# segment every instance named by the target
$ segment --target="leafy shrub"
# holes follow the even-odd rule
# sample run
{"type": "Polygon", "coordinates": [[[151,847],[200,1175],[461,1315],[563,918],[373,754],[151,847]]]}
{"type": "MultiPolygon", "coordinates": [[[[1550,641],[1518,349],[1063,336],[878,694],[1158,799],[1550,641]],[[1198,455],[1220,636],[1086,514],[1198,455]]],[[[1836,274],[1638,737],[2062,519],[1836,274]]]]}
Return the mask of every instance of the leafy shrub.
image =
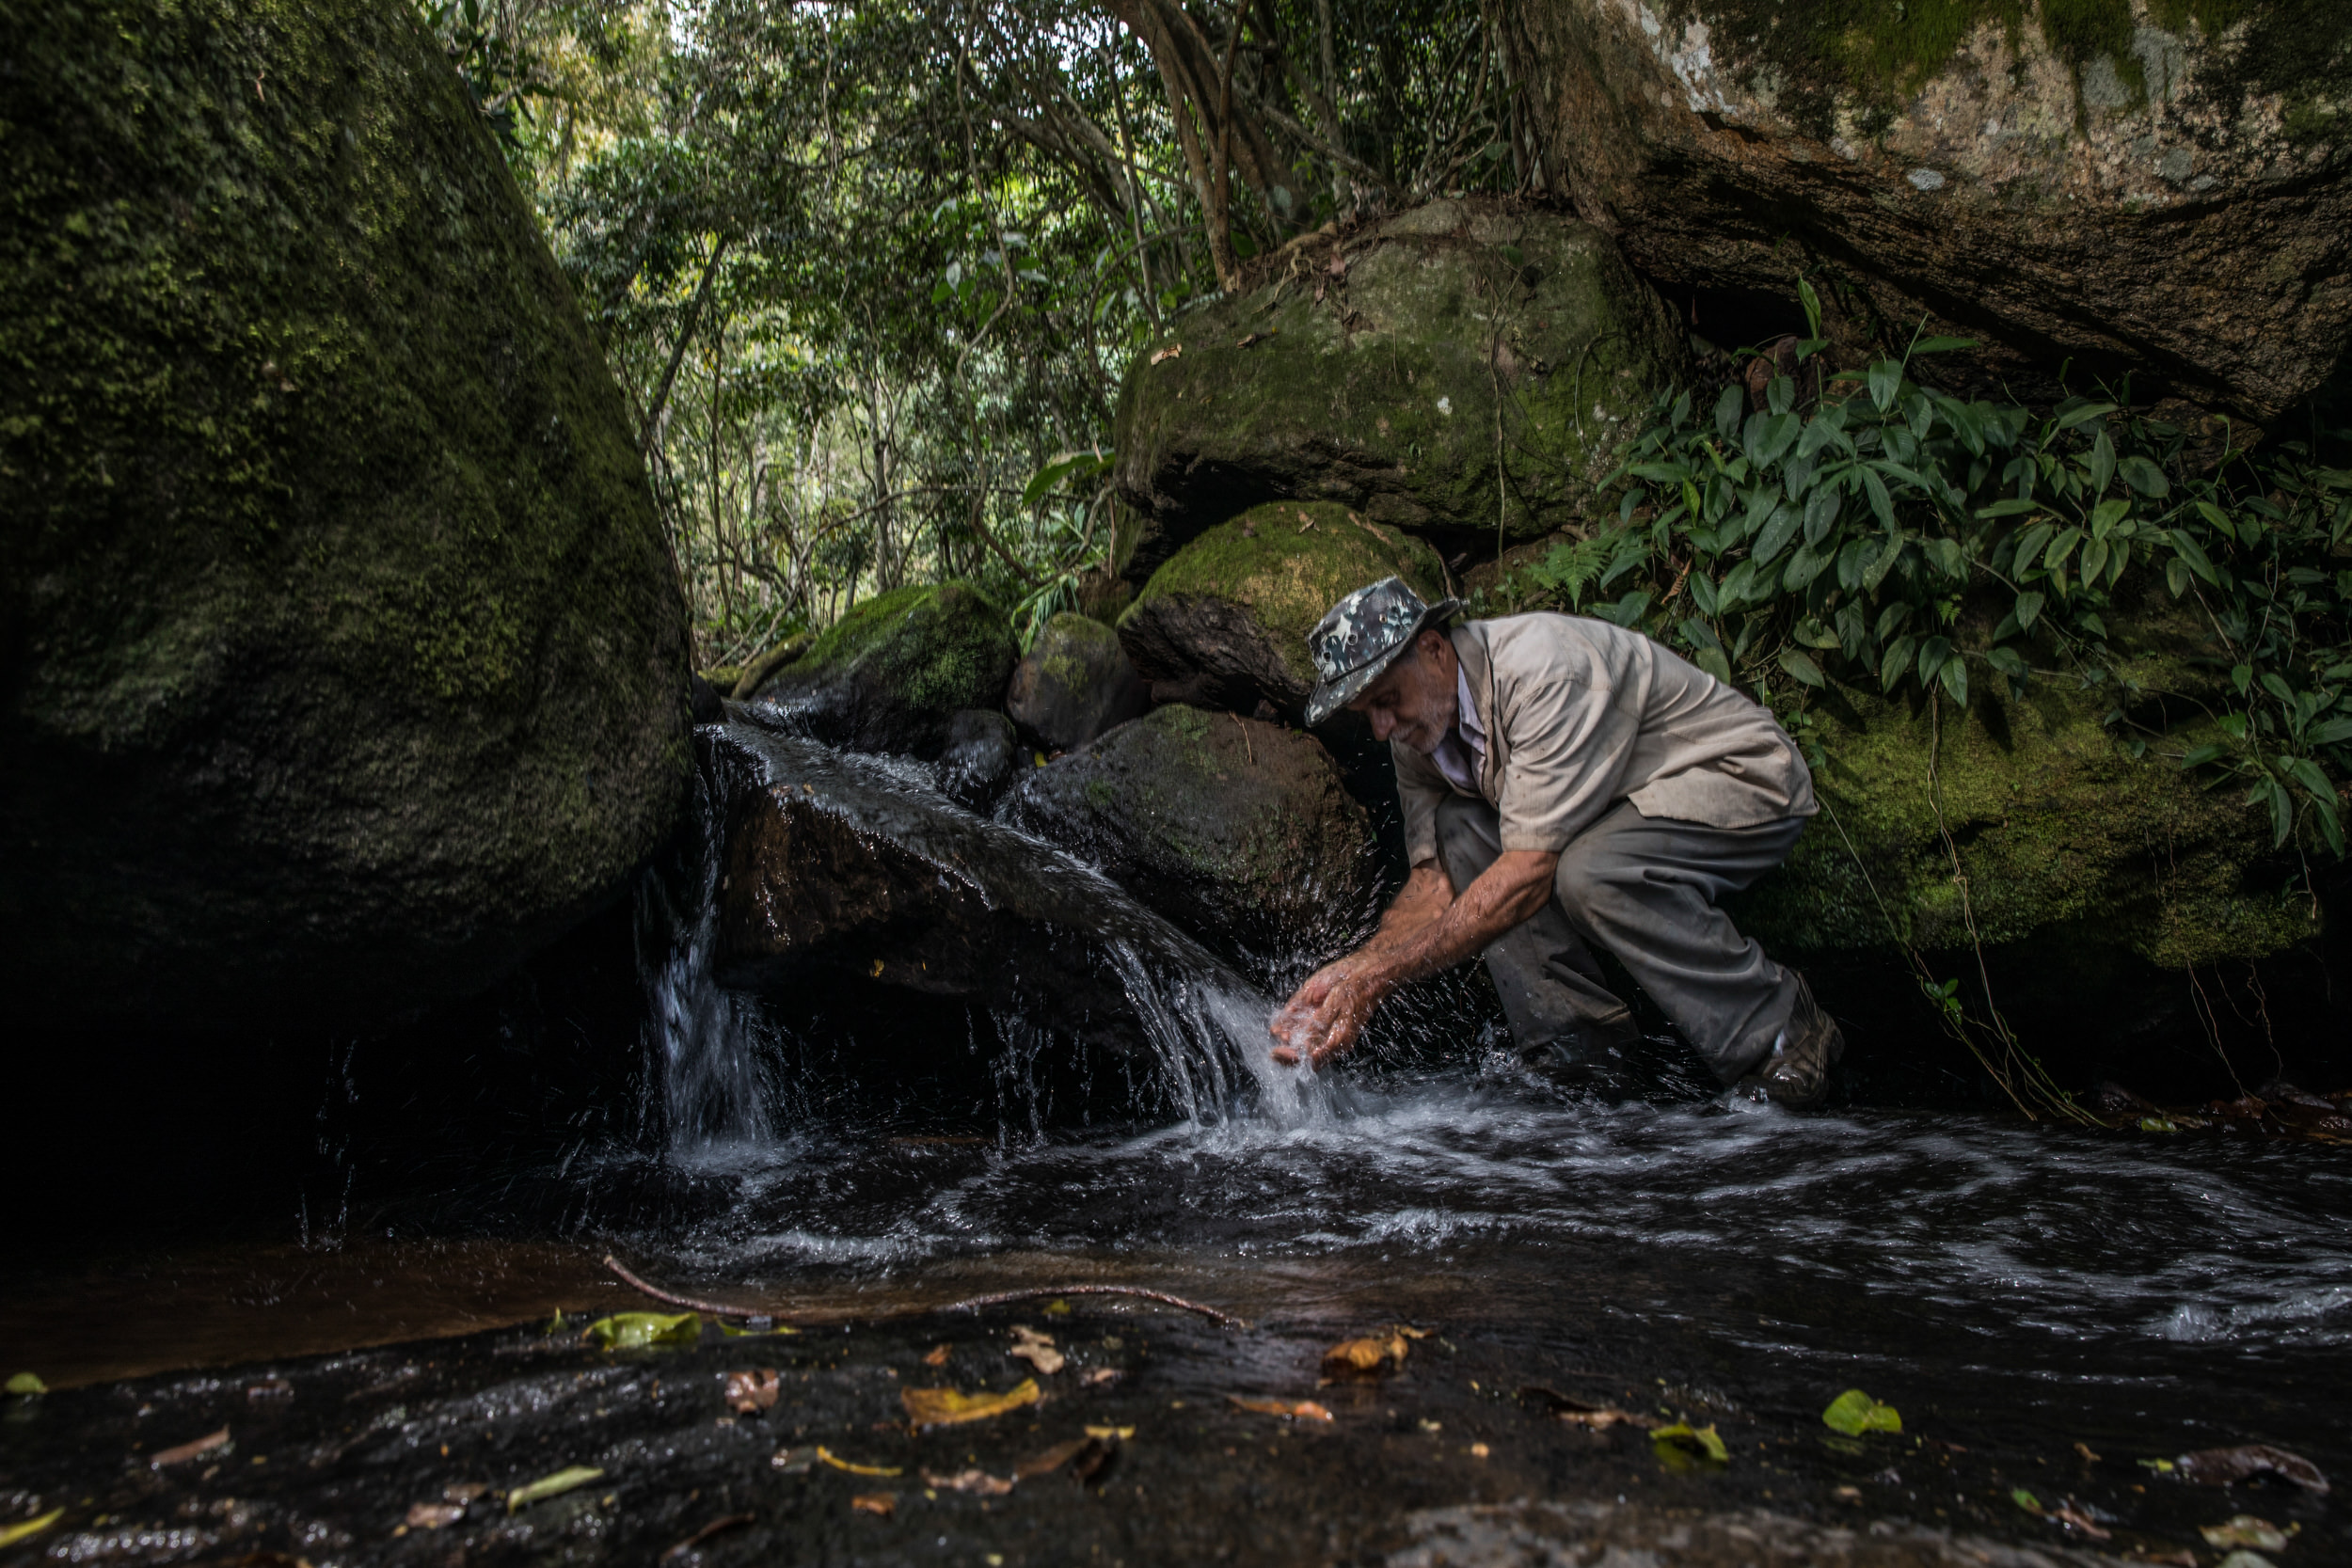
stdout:
{"type": "MultiPolygon", "coordinates": [[[[1960,400],[1911,380],[1912,358],[1969,344],[1937,338],[1856,372],[1800,372],[1820,396],[1803,410],[1798,379],[1775,377],[1758,412],[1735,383],[1702,414],[1691,392],[1665,394],[1612,484],[1624,485],[1613,522],[1507,577],[1489,596],[1489,610],[1558,606],[1643,629],[1776,708],[1819,761],[1805,694],[1833,681],[1966,704],[1988,678],[2019,694],[2037,672],[2063,671],[2091,686],[2112,684],[2108,618],[2119,595],[2157,591],[2197,605],[2233,702],[2214,717],[2228,741],[2178,755],[2178,765],[2239,780],[2284,844],[2302,807],[2335,853],[2345,847],[2334,780],[2352,774],[2352,570],[2337,569],[2352,523],[2352,472],[2325,467],[2311,444],[2281,440],[2201,471],[2182,431],[2116,400],[2074,397],[2041,416],[2015,403],[1960,400]]],[[[2119,705],[2107,721],[2136,756],[2147,748],[2119,705]]]]}

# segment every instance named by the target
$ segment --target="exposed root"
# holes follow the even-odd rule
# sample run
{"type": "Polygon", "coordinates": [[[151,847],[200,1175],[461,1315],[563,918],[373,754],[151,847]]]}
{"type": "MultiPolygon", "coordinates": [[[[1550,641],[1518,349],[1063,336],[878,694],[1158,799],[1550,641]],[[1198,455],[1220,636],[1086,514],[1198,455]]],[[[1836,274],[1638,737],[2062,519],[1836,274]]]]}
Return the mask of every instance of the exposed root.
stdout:
{"type": "Polygon", "coordinates": [[[1227,1327],[1247,1329],[1247,1322],[1218,1309],[1168,1292],[1126,1285],[1083,1284],[1057,1287],[1028,1289],[993,1293],[953,1303],[941,1310],[953,1311],[972,1311],[990,1307],[1047,1296],[1099,1295],[1122,1295],[1138,1297],[1202,1315],[1227,1327]]]}

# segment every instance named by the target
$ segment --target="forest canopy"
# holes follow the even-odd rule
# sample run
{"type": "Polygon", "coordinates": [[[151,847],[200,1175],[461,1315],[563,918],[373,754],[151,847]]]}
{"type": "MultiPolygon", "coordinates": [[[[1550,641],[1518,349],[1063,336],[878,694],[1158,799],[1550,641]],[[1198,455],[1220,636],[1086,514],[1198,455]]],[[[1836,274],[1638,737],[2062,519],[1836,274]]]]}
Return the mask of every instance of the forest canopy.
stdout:
{"type": "Polygon", "coordinates": [[[1085,572],[1103,563],[1118,522],[1107,477],[1113,404],[1124,368],[1182,310],[1237,284],[1249,262],[1299,235],[1449,192],[1513,189],[1524,156],[1491,19],[1467,0],[1213,0],[918,6],[882,0],[824,4],[422,0],[420,8],[491,125],[580,293],[629,406],[694,616],[699,666],[731,666],[871,594],[913,581],[965,577],[1014,607],[1025,634],[1077,600],[1085,572]]]}

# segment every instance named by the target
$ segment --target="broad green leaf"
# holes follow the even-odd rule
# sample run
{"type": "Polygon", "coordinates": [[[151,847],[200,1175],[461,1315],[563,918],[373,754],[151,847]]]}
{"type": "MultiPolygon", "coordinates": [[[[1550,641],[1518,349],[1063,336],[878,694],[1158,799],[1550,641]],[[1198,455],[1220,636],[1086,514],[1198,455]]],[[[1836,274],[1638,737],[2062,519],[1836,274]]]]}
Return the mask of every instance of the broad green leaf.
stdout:
{"type": "Polygon", "coordinates": [[[573,1491],[603,1477],[605,1473],[600,1467],[570,1466],[543,1477],[509,1493],[507,1500],[507,1511],[510,1515],[526,1506],[573,1491]]]}
{"type": "Polygon", "coordinates": [[[2181,560],[2186,562],[2190,570],[2209,584],[2218,586],[2218,577],[2212,563],[2198,542],[2185,530],[2174,529],[2169,533],[2170,540],[2181,560]]]}
{"type": "Polygon", "coordinates": [[[1775,462],[1794,445],[1802,430],[1801,420],[1793,412],[1752,415],[1743,431],[1742,447],[1750,461],[1760,467],[1775,462]]]}
{"type": "Polygon", "coordinates": [[[1728,613],[1751,597],[1751,589],[1756,574],[1757,562],[1750,560],[1740,562],[1728,574],[1720,586],[1718,595],[1719,612],[1728,613]]]}
{"type": "Polygon", "coordinates": [[[1902,1429],[1899,1415],[1894,1407],[1881,1403],[1858,1388],[1845,1390],[1823,1411],[1823,1424],[1849,1436],[1858,1436],[1867,1432],[1900,1433],[1902,1429]]]}
{"type": "Polygon", "coordinates": [[[7,1381],[4,1390],[9,1395],[27,1397],[47,1393],[46,1385],[39,1375],[29,1370],[11,1375],[7,1381]]]}
{"type": "Polygon", "coordinates": [[[2345,835],[2335,803],[2330,800],[2314,797],[2313,805],[2321,825],[2323,834],[2331,852],[2341,859],[2345,854],[2345,835]]]}
{"type": "Polygon", "coordinates": [[[1953,655],[1952,644],[1947,637],[1937,635],[1927,638],[1919,648],[1916,662],[1917,674],[1923,687],[1929,685],[1953,655]]]}
{"type": "Polygon", "coordinates": [[[1882,551],[1865,571],[1863,578],[1863,585],[1866,591],[1875,593],[1898,561],[1906,543],[1904,537],[1898,535],[1889,535],[1882,551]]]}
{"type": "Polygon", "coordinates": [[[1988,663],[2013,682],[2022,683],[2028,677],[2029,668],[2025,659],[2013,646],[1994,646],[1987,651],[1985,656],[1988,663]]]}
{"type": "Polygon", "coordinates": [[[1808,546],[1820,546],[1836,523],[1842,506],[1842,494],[1836,486],[1824,484],[1816,488],[1805,499],[1804,511],[1804,538],[1808,546]]]}
{"type": "Polygon", "coordinates": [[[1978,340],[1948,336],[1939,336],[1927,339],[1912,346],[1910,353],[1914,356],[1964,350],[1978,346],[1978,340]]]}
{"type": "Polygon", "coordinates": [[[1797,285],[1800,301],[1808,324],[1808,338],[1819,339],[1821,335],[1822,309],[1818,294],[1808,280],[1800,276],[1797,285]]]}
{"type": "Polygon", "coordinates": [[[1807,686],[1819,688],[1824,686],[1824,679],[1819,667],[1811,657],[1797,649],[1785,647],[1779,653],[1778,661],[1782,669],[1793,678],[1807,686]]]}
{"type": "Polygon", "coordinates": [[[2044,604],[2045,598],[2042,592],[2029,590],[2020,594],[2015,603],[2015,612],[2020,627],[2029,629],[2044,604]]]}
{"type": "Polygon", "coordinates": [[[2249,791],[2249,804],[2267,804],[2270,811],[2274,832],[2274,847],[2283,846],[2292,830],[2293,811],[2291,799],[2283,785],[2275,776],[2265,775],[2249,791]]]}
{"type": "Polygon", "coordinates": [[[1915,639],[1906,634],[1887,647],[1882,659],[1880,672],[1883,690],[1891,694],[1909,671],[1915,648],[1915,639]]]}
{"type": "Polygon", "coordinates": [[[2103,493],[2113,479],[2116,463],[2115,450],[2106,431],[2102,430],[2095,437],[2088,461],[2088,470],[2093,494],[2103,493]]]}
{"type": "Polygon", "coordinates": [[[1963,658],[1956,657],[1947,661],[1941,668],[1939,674],[1945,689],[1958,705],[1965,709],[1968,699],[1966,664],[1963,658]]]}
{"type": "Polygon", "coordinates": [[[1803,521],[1803,515],[1796,508],[1783,504],[1772,515],[1755,543],[1753,559],[1759,564],[1770,563],[1788,543],[1803,521]]]}
{"type": "Polygon", "coordinates": [[[2033,569],[2048,541],[2057,532],[2057,524],[2045,521],[2029,526],[2020,537],[2013,559],[2016,571],[2022,573],[2033,569]]]}
{"type": "Polygon", "coordinates": [[[2169,480],[2160,467],[2144,456],[2135,454],[2122,458],[2117,469],[2130,487],[2146,496],[2160,499],[2168,495],[2170,487],[2169,480]]]}
{"type": "Polygon", "coordinates": [[[2059,533],[2044,553],[2042,562],[2044,569],[2054,571],[2063,566],[2075,546],[2084,537],[2083,531],[2078,528],[2068,528],[2059,533]]]}
{"type": "Polygon", "coordinates": [[[2191,584],[2191,574],[2185,562],[2176,557],[2166,563],[2166,578],[2169,591],[2176,600],[2185,595],[2191,584]]]}
{"type": "Polygon", "coordinates": [[[2305,788],[2315,800],[2332,805],[2336,799],[2336,792],[2322,770],[2308,758],[2296,757],[2288,762],[2288,769],[2297,783],[2305,788]]]}
{"type": "Polygon", "coordinates": [[[1797,454],[1801,459],[1814,457],[1824,449],[1834,445],[1851,455],[1854,449],[1851,437],[1844,431],[1842,419],[1832,419],[1830,410],[1818,415],[1806,424],[1798,443],[1797,454]]]}
{"type": "Polygon", "coordinates": [[[1737,438],[1745,400],[1744,388],[1736,382],[1724,388],[1713,410],[1713,424],[1720,437],[1727,443],[1737,438]]]}
{"type": "Polygon", "coordinates": [[[1793,553],[1782,578],[1784,592],[1799,593],[1811,583],[1830,562],[1834,557],[1816,551],[1810,544],[1801,546],[1793,553]]]}
{"type": "Polygon", "coordinates": [[[1694,569],[1691,574],[1687,584],[1692,599],[1703,614],[1711,616],[1717,612],[1719,602],[1718,584],[1706,571],[1694,569]]]}
{"type": "Polygon", "coordinates": [[[2131,506],[2127,498],[2110,498],[2094,507],[2088,527],[2094,537],[2105,538],[2118,522],[2122,520],[2131,506]]]}
{"type": "Polygon", "coordinates": [[[2055,422],[2054,430],[2062,431],[2116,411],[2118,405],[2112,403],[2093,403],[2087,404],[2061,414],[2055,422]]]}
{"type": "Polygon", "coordinates": [[[2292,704],[2294,700],[2294,691],[2275,671],[2264,671],[2260,676],[2261,683],[2267,691],[2283,703],[2292,704]]]}
{"type": "Polygon", "coordinates": [[[1892,531],[1897,525],[1892,500],[1883,482],[1876,471],[1866,467],[1860,474],[1871,509],[1883,528],[1892,531]]]}
{"type": "Polygon", "coordinates": [[[1701,650],[1692,661],[1697,667],[1705,671],[1725,685],[1730,686],[1735,684],[1728,661],[1723,650],[1719,646],[1701,650]]]}
{"type": "Polygon", "coordinates": [[[2040,503],[2034,500],[2010,498],[1994,502],[1977,511],[1976,515],[1980,519],[1992,519],[2006,516],[2027,515],[2041,510],[2040,503]]]}
{"type": "Polygon", "coordinates": [[[1902,378],[1902,365],[1893,360],[1879,360],[1869,366],[1867,376],[1867,389],[1873,404],[1882,414],[1892,408],[1902,378]]]}
{"type": "Polygon", "coordinates": [[[1683,618],[1677,629],[1692,648],[1721,650],[1721,643],[1715,632],[1706,620],[1695,616],[1683,618]]]}
{"type": "Polygon", "coordinates": [[[586,1340],[601,1348],[613,1350],[641,1348],[660,1344],[693,1344],[700,1338],[700,1318],[691,1311],[674,1315],[646,1312],[627,1312],[605,1317],[589,1324],[582,1335],[586,1340]]]}
{"type": "Polygon", "coordinates": [[[2312,743],[2318,745],[2335,745],[2352,738],[2352,718],[2337,718],[2321,724],[2312,732],[2310,738],[2312,743]]]}
{"type": "Polygon", "coordinates": [[[1797,394],[1794,380],[1787,375],[1775,375],[1769,384],[1767,393],[1769,409],[1775,415],[1788,414],[1793,407],[1797,394]]]}
{"type": "Polygon", "coordinates": [[[2084,544],[2079,568],[2086,585],[2093,582],[2105,569],[2109,557],[2109,546],[2106,540],[2094,538],[2084,544]]]}
{"type": "Polygon", "coordinates": [[[1807,614],[1797,621],[1792,629],[1792,635],[1801,643],[1818,649],[1836,649],[1841,644],[1837,635],[1815,617],[1807,614]]]}
{"type": "Polygon", "coordinates": [[[2194,749],[2181,759],[2179,766],[2184,770],[2189,770],[2215,760],[2222,754],[2222,748],[2215,744],[2207,744],[2194,749]]]}

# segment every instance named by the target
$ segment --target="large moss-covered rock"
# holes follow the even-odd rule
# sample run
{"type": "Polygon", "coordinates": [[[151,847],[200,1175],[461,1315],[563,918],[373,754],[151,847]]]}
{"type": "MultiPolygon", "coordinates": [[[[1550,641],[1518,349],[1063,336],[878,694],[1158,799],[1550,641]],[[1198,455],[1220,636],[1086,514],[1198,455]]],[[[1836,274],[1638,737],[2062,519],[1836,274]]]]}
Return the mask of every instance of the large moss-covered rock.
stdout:
{"type": "Polygon", "coordinates": [[[1569,218],[1499,202],[1441,200],[1388,220],[1332,247],[1302,249],[1295,265],[1253,292],[1186,316],[1168,340],[1134,361],[1119,406],[1116,483],[1140,515],[1119,542],[1131,577],[1148,573],[1200,529],[1268,499],[1326,499],[1461,545],[1539,535],[1577,520],[1659,388],[1683,365],[1683,340],[1663,302],[1626,266],[1607,233],[1569,218]]]}
{"type": "Polygon", "coordinates": [[[2318,934],[2318,911],[2309,890],[2289,887],[2295,857],[2273,855],[2266,817],[2245,805],[2242,788],[2212,787],[2170,760],[2218,736],[2199,699],[2213,677],[2189,661],[2199,646],[2194,626],[2164,610],[2119,617],[2118,659],[2101,687],[2060,673],[2037,676],[2020,700],[1979,687],[1965,714],[1847,691],[1820,710],[1817,735],[1827,759],[1814,778],[1824,807],[1786,866],[1746,895],[1742,921],[1774,951],[1797,955],[1917,950],[1929,952],[2033,942],[2061,964],[2097,947],[2171,971],[2274,954],[2318,934]],[[2101,721],[2122,705],[2134,725],[2121,732],[2101,721]],[[2126,751],[2127,735],[2146,742],[2141,757],[2126,751]]]}
{"type": "Polygon", "coordinates": [[[1330,756],[1311,736],[1286,727],[1172,704],[1119,728],[1025,778],[1000,807],[999,816],[1089,859],[1141,901],[1218,949],[1279,960],[1338,951],[1371,913],[1378,895],[1378,869],[1365,813],[1347,794],[1330,756]]]}
{"type": "Polygon", "coordinates": [[[958,710],[999,706],[1018,649],[1003,611],[967,583],[908,586],[880,594],[855,607],[799,657],[768,679],[752,697],[751,713],[762,722],[853,750],[936,757],[947,742],[950,721],[958,710]]]}
{"type": "MultiPolygon", "coordinates": [[[[1792,299],[1797,271],[1820,263],[1851,279],[1899,343],[1919,320],[1987,340],[1999,349],[1980,364],[2024,388],[2071,357],[2075,385],[2131,372],[2142,395],[2167,386],[2188,400],[2265,422],[2325,381],[2352,336],[2352,9],[2331,0],[1914,0],[1910,7],[1836,0],[1532,0],[1508,32],[1541,145],[1540,172],[1556,196],[1617,234],[1629,257],[1669,290],[1718,290],[1731,310],[1757,297],[1789,300],[1775,329],[1804,330],[1792,299]]],[[[1702,316],[1698,326],[1734,342],[1761,334],[1763,318],[1702,316]]]]}
{"type": "Polygon", "coordinates": [[[0,11],[0,984],[21,1007],[70,1009],[75,1019],[161,1015],[192,1029],[302,1019],[373,1024],[391,1007],[474,990],[616,895],[675,820],[691,775],[684,611],[623,406],[578,307],[465,87],[401,0],[192,0],[167,7],[93,0],[0,11]]]}
{"type": "Polygon", "coordinates": [[[1394,574],[1433,603],[1446,594],[1445,566],[1427,544],[1393,527],[1380,525],[1336,502],[1263,504],[1200,534],[1157,570],[1119,623],[1119,640],[1158,699],[1252,711],[1261,700],[1293,721],[1300,717],[1315,679],[1306,636],[1334,602],[1350,591],[1394,574]]]}

